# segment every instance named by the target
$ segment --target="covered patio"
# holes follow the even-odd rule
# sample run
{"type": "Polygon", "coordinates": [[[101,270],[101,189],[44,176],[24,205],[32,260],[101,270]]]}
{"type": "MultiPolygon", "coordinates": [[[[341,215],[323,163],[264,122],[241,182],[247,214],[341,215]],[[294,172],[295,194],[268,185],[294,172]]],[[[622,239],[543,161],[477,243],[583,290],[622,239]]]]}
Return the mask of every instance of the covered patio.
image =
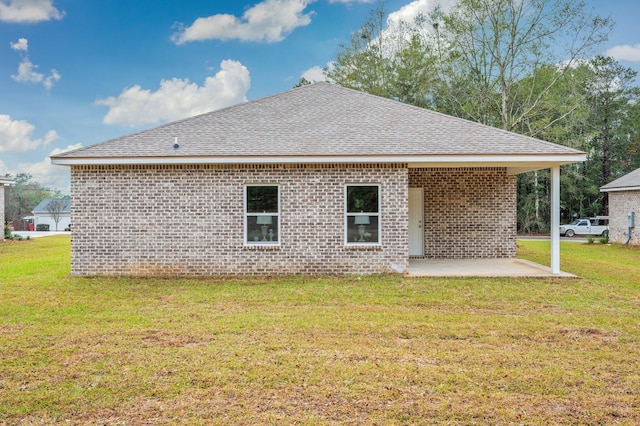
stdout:
{"type": "Polygon", "coordinates": [[[529,277],[555,277],[576,278],[575,275],[561,271],[553,272],[551,268],[523,259],[409,259],[409,267],[406,276],[411,277],[516,277],[520,278],[529,277]]]}

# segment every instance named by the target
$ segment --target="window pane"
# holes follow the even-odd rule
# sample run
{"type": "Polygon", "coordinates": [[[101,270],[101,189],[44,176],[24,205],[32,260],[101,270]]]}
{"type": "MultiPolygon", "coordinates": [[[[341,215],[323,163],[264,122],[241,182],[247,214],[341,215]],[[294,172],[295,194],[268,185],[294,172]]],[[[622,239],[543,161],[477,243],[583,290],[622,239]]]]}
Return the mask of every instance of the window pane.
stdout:
{"type": "Polygon", "coordinates": [[[378,186],[347,186],[347,212],[352,213],[360,212],[375,213],[379,213],[378,200],[378,186]]]}
{"type": "Polygon", "coordinates": [[[247,197],[246,204],[248,213],[278,213],[278,186],[247,186],[246,191],[247,197]]]}
{"type": "Polygon", "coordinates": [[[252,216],[250,214],[247,218],[247,243],[277,243],[279,237],[278,220],[278,216],[273,215],[262,215],[252,216]]]}
{"type": "Polygon", "coordinates": [[[379,241],[378,229],[379,216],[357,215],[347,215],[347,242],[352,243],[378,243],[379,241]]]}

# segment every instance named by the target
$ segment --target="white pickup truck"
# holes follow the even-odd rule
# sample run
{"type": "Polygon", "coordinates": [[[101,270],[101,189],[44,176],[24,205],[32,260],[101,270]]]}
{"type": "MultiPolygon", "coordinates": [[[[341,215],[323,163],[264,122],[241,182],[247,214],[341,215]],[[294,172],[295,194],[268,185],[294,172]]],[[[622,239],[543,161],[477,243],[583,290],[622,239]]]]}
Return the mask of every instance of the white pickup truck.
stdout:
{"type": "Polygon", "coordinates": [[[563,225],[560,226],[560,235],[563,235],[567,237],[572,237],[575,235],[593,235],[607,237],[609,233],[608,217],[596,217],[594,218],[583,218],[575,220],[569,224],[563,225]]]}

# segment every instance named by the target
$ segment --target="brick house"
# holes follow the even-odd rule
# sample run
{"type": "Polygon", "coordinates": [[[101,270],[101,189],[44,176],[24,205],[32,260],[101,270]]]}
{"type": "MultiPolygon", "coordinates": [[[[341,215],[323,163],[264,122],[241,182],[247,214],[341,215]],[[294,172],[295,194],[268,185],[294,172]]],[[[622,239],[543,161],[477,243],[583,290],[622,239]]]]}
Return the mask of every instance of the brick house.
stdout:
{"type": "MultiPolygon", "coordinates": [[[[585,160],[583,152],[326,83],[317,83],[54,156],[52,163],[71,167],[72,219],[72,272],[78,275],[107,274],[264,274],[291,273],[371,273],[407,271],[410,258],[439,259],[512,258],[516,253],[516,174],[551,167],[553,208],[552,226],[559,227],[559,165],[585,160]]],[[[552,242],[552,273],[559,273],[559,238],[556,230],[552,242]]]]}
{"type": "Polygon", "coordinates": [[[45,225],[51,231],[61,231],[70,228],[71,199],[54,199],[46,198],[39,203],[32,211],[34,222],[34,229],[38,230],[39,226],[45,225]],[[58,220],[56,224],[56,216],[58,220]]]}
{"type": "Polygon", "coordinates": [[[634,222],[640,221],[640,169],[635,170],[608,184],[601,187],[601,192],[608,192],[609,202],[609,238],[611,242],[625,244],[640,245],[640,226],[629,226],[629,214],[633,212],[634,222]]]}

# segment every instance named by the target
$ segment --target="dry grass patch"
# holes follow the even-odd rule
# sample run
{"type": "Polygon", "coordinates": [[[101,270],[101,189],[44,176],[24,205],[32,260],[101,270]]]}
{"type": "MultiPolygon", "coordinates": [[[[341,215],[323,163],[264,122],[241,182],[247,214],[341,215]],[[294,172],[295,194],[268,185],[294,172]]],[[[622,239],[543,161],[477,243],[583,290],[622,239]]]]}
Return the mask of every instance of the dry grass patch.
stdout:
{"type": "MultiPolygon", "coordinates": [[[[173,279],[117,278],[75,278],[69,276],[69,237],[52,237],[0,246],[0,424],[418,424],[640,424],[640,301],[638,279],[640,252],[616,246],[562,244],[563,269],[584,277],[577,279],[408,279],[394,276],[173,279]]],[[[541,262],[548,257],[548,243],[527,242],[519,248],[523,257],[541,262]]]]}

